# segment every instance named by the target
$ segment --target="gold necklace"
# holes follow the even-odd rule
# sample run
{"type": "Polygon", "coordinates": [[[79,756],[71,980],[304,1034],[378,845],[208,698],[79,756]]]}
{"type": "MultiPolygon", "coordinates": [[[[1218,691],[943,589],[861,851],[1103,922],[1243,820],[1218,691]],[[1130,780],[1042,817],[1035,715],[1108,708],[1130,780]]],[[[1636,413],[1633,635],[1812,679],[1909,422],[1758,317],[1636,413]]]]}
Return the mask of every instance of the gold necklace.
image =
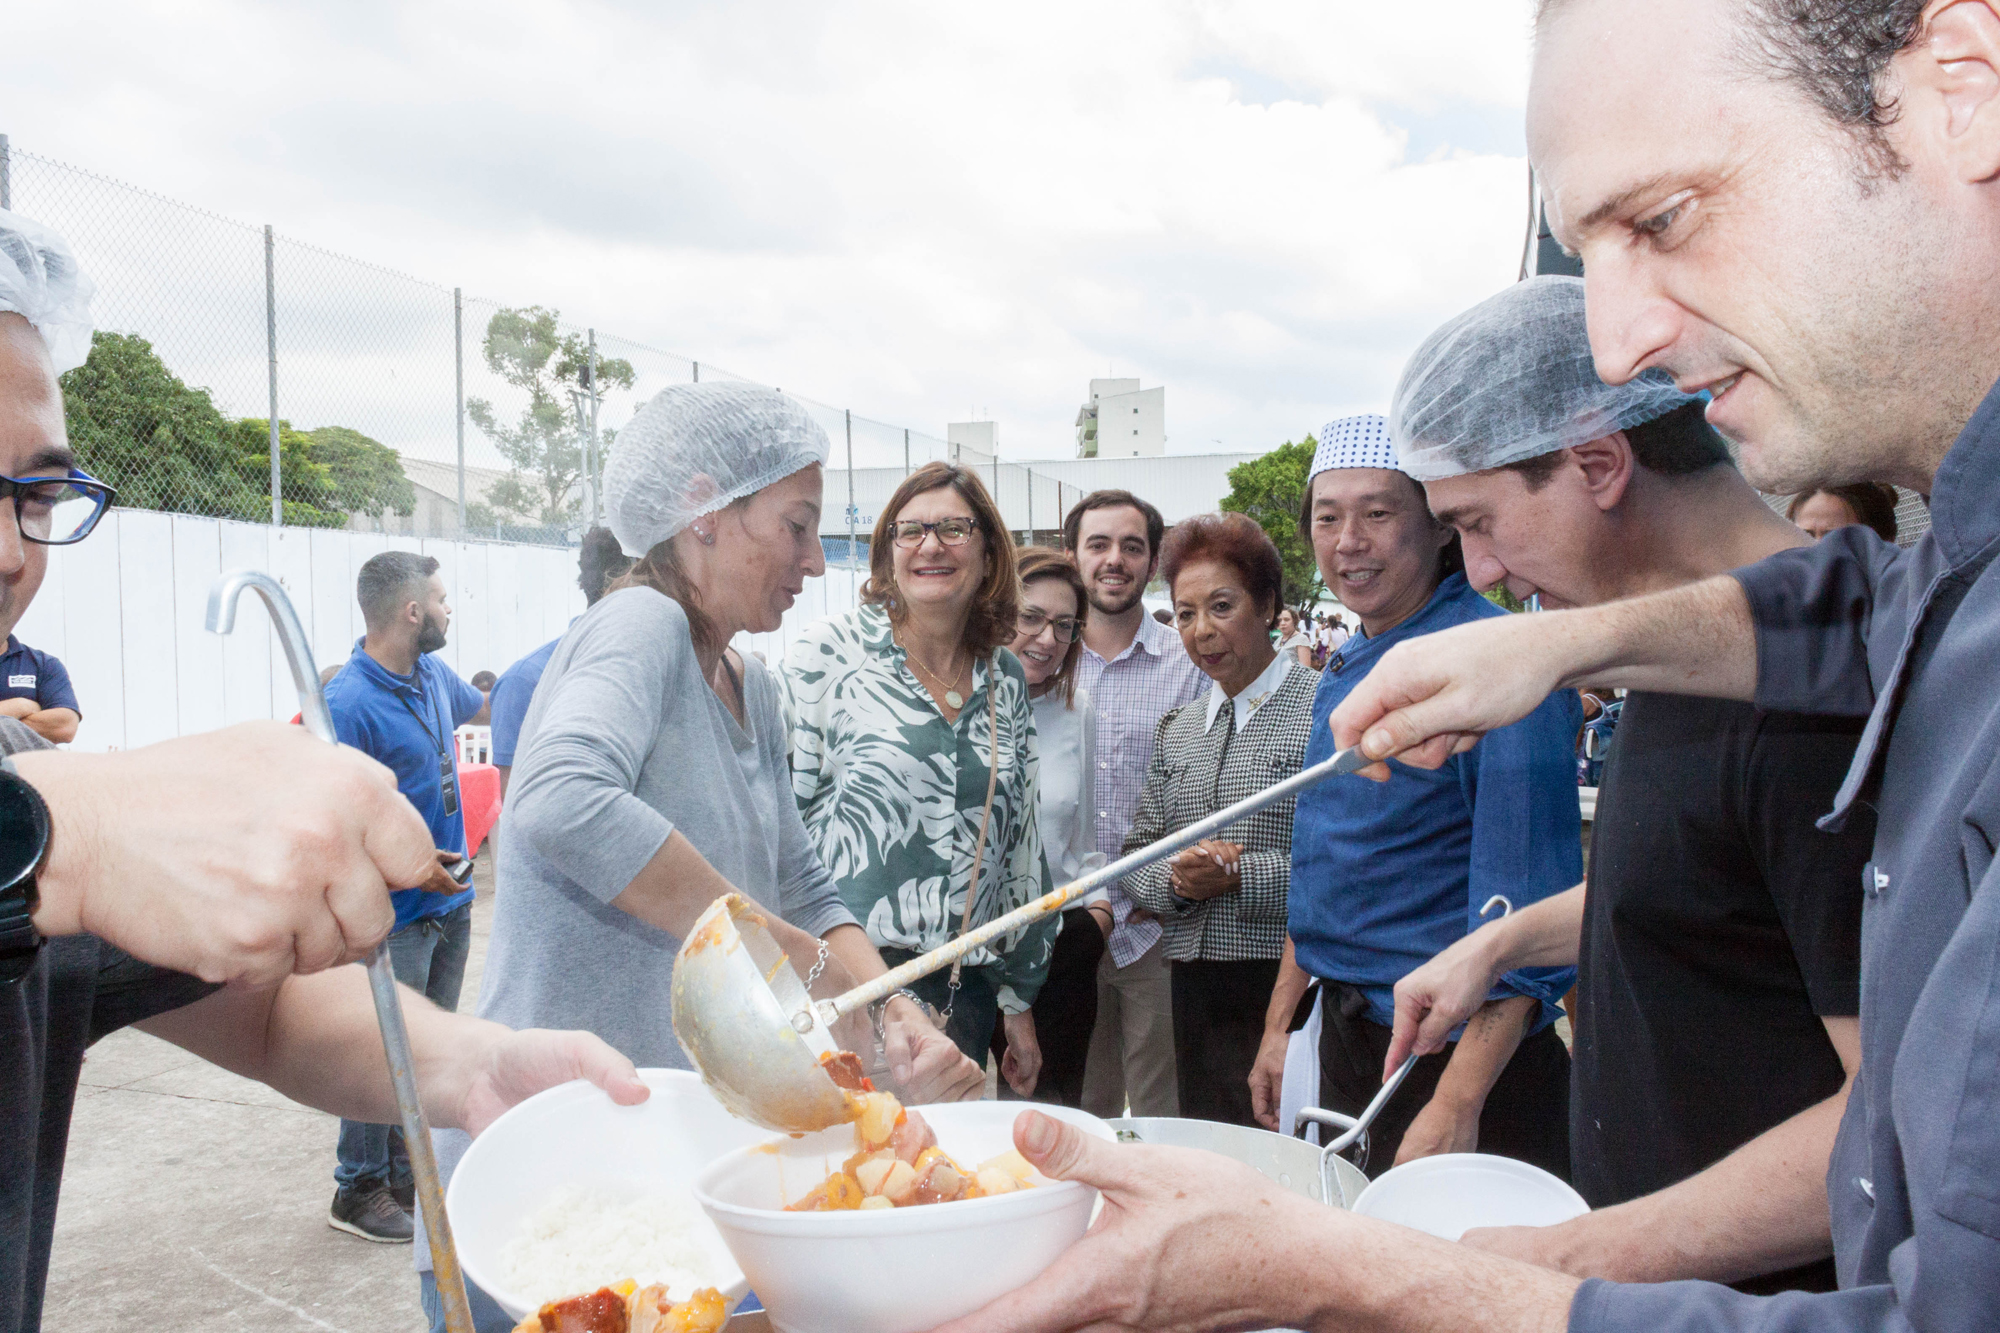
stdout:
{"type": "Polygon", "coordinates": [[[905,645],[901,645],[907,659],[937,685],[944,689],[944,703],[954,710],[962,709],[965,699],[954,687],[960,675],[964,675],[964,667],[950,681],[946,681],[928,667],[905,645]]]}

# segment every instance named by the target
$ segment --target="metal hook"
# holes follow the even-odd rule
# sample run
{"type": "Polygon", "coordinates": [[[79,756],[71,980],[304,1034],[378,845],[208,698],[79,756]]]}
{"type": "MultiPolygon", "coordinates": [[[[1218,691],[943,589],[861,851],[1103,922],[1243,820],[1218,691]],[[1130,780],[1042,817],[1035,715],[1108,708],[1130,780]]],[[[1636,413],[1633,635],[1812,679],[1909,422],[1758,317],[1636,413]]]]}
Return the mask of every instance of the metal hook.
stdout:
{"type": "MultiPolygon", "coordinates": [[[[413,1055],[385,940],[370,952],[365,965],[405,1135],[405,1144],[431,1250],[434,1278],[444,1308],[447,1333],[476,1333],[450,1227],[430,1131],[415,1082],[413,1055]]],[[[224,636],[234,630],[236,605],[244,591],[254,591],[265,603],[287,658],[298,696],[304,725],[310,733],[333,745],[338,742],[304,628],[284,588],[274,577],[259,571],[241,570],[224,574],[212,587],[204,620],[208,629],[224,636]]]]}

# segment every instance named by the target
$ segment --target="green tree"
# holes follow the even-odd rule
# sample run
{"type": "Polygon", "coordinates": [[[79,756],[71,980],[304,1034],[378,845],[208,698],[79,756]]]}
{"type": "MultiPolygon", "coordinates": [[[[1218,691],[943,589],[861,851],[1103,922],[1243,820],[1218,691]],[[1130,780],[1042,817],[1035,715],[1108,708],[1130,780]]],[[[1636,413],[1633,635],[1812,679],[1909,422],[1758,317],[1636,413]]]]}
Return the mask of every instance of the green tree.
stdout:
{"type": "MultiPolygon", "coordinates": [[[[517,515],[548,527],[566,526],[576,520],[578,507],[571,493],[582,476],[584,423],[580,422],[567,390],[584,387],[589,361],[587,342],[580,335],[560,332],[558,311],[534,306],[499,311],[490,320],[481,346],[486,366],[509,384],[525,392],[529,400],[511,424],[503,422],[489,399],[469,399],[465,407],[478,429],[493,441],[510,466],[510,475],[487,489],[486,505],[498,513],[517,515]]],[[[636,376],[628,360],[599,357],[596,368],[599,391],[609,387],[632,388],[636,376]]],[[[608,449],[611,431],[600,433],[608,449]]]]}
{"type": "MultiPolygon", "coordinates": [[[[216,408],[207,390],[189,387],[167,368],[148,341],[140,336],[98,332],[87,363],[62,377],[67,430],[83,469],[115,486],[120,506],[261,521],[269,518],[269,432],[266,418],[229,420],[216,408]]],[[[335,426],[302,433],[280,420],[280,454],[285,522],[306,526],[339,527],[354,513],[412,512],[416,496],[395,451],[351,429],[335,426]]]]}
{"type": "Polygon", "coordinates": [[[1235,466],[1227,475],[1233,490],[1219,505],[1222,510],[1247,515],[1267,533],[1279,552],[1284,575],[1283,593],[1286,604],[1296,607],[1314,604],[1325,590],[1310,543],[1298,534],[1298,515],[1303,502],[1310,465],[1318,444],[1310,433],[1302,441],[1286,443],[1257,458],[1235,466]]]}
{"type": "Polygon", "coordinates": [[[269,516],[268,485],[246,474],[241,454],[231,439],[231,427],[206,390],[189,387],[165,366],[146,339],[135,335],[96,332],[87,362],[61,377],[68,436],[84,470],[116,487],[120,506],[254,520],[269,516]]]}
{"type": "Polygon", "coordinates": [[[379,517],[388,512],[409,516],[415,505],[414,487],[404,472],[400,456],[391,448],[348,427],[325,426],[306,433],[312,460],[328,469],[331,506],[349,513],[379,517]]]}

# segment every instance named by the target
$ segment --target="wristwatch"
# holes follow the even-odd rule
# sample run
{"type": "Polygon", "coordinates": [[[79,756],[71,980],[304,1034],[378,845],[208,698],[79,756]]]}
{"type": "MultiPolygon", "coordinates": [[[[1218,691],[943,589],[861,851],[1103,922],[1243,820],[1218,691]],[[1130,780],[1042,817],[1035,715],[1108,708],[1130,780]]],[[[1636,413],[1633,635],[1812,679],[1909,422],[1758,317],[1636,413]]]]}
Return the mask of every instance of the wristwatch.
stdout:
{"type": "Polygon", "coordinates": [[[31,970],[43,941],[31,918],[39,904],[36,877],[48,853],[51,827],[47,807],[37,791],[14,772],[12,760],[0,760],[0,985],[17,983],[31,970]]]}

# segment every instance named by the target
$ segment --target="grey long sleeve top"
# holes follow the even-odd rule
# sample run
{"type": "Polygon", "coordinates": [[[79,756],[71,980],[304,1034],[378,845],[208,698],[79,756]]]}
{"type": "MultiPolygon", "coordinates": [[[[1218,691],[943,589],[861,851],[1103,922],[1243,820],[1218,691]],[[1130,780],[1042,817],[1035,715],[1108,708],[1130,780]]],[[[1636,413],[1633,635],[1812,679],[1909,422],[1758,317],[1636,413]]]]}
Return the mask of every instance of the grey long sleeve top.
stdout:
{"type": "Polygon", "coordinates": [[[1993,390],[1971,420],[1935,476],[1931,533],[1901,552],[1855,526],[1737,572],[1756,623],[1760,707],[1868,714],[1869,721],[1827,826],[1836,826],[1857,802],[1877,810],[1874,858],[1850,892],[1862,893],[1861,1064],[1826,1176],[1840,1292],[1757,1298],[1699,1282],[1628,1286],[1587,1281],[1572,1306],[1571,1330],[1677,1333],[1681,1330],[1917,1330],[1957,1333],[2000,1325],[2000,886],[2000,566],[2000,387],[1993,390]]]}
{"type": "Polygon", "coordinates": [[[610,905],[677,829],[734,886],[814,936],[853,921],[806,833],[792,796],[778,690],[772,675],[754,659],[744,662],[745,726],[740,727],[703,678],[681,607],[657,592],[639,587],[608,595],[568,631],[550,660],[526,717],[500,828],[499,878],[493,930],[478,1012],[512,1027],[580,1028],[594,1032],[642,1066],[689,1067],[671,1029],[671,982],[678,939],[610,905]]]}

